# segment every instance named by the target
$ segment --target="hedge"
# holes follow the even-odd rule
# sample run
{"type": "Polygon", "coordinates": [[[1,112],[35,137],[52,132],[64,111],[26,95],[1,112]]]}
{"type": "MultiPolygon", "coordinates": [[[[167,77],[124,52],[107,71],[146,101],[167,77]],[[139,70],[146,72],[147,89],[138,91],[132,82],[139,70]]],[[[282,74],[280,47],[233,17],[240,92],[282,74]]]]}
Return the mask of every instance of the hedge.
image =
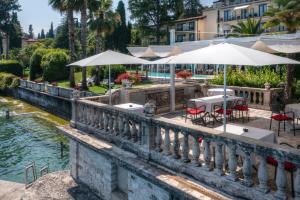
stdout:
{"type": "Polygon", "coordinates": [[[0,75],[0,91],[5,91],[5,90],[18,87],[20,82],[19,83],[19,78],[16,76],[12,74],[1,72],[0,75]]]}
{"type": "Polygon", "coordinates": [[[12,60],[1,60],[0,63],[0,72],[10,73],[20,77],[23,76],[23,68],[18,61],[12,60]]]}
{"type": "Polygon", "coordinates": [[[61,51],[52,51],[47,54],[43,56],[41,65],[43,69],[43,80],[46,81],[50,81],[48,82],[63,80],[67,79],[69,76],[69,72],[67,67],[65,66],[67,65],[69,61],[69,57],[68,56],[65,52],[61,51]]]}
{"type": "Polygon", "coordinates": [[[30,59],[30,72],[29,77],[30,75],[30,80],[35,80],[37,75],[40,74],[42,74],[43,71],[41,65],[42,60],[43,56],[50,52],[50,50],[49,49],[39,48],[37,49],[36,49],[30,59]]]}

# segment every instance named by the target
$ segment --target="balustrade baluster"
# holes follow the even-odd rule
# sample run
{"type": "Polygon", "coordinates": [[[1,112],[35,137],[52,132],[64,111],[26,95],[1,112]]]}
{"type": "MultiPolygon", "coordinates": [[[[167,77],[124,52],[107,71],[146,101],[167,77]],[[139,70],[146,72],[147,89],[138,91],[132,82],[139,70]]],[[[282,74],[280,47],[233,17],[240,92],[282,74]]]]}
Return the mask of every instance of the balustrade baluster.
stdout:
{"type": "Polygon", "coordinates": [[[257,95],[257,104],[260,105],[261,105],[261,94],[258,90],[257,95]]]}
{"type": "Polygon", "coordinates": [[[249,151],[247,150],[245,150],[244,153],[245,153],[243,165],[243,175],[244,177],[243,184],[249,187],[253,185],[252,174],[252,170],[251,155],[249,151]]]}
{"type": "Polygon", "coordinates": [[[109,133],[112,134],[113,134],[113,130],[114,120],[114,116],[111,114],[109,114],[109,133]]]}
{"type": "Polygon", "coordinates": [[[106,131],[104,132],[108,132],[108,115],[105,111],[103,114],[103,127],[104,125],[103,129],[106,131]]]}
{"type": "Polygon", "coordinates": [[[173,156],[175,159],[179,159],[180,157],[179,151],[180,147],[180,142],[178,137],[179,133],[179,131],[175,129],[174,131],[174,135],[173,148],[173,156]]]}
{"type": "Polygon", "coordinates": [[[228,178],[233,181],[237,181],[237,171],[236,173],[237,165],[237,160],[236,149],[236,145],[234,144],[230,144],[229,147],[229,160],[228,162],[229,174],[228,178]]]}
{"type": "Polygon", "coordinates": [[[223,148],[223,144],[219,142],[218,141],[216,148],[216,174],[220,176],[224,175],[223,165],[224,161],[223,148]]]}
{"type": "Polygon", "coordinates": [[[138,136],[138,141],[141,146],[142,143],[142,139],[143,129],[142,122],[139,123],[138,136]]]}
{"type": "Polygon", "coordinates": [[[183,146],[183,159],[182,157],[183,162],[187,163],[188,162],[190,161],[189,156],[189,134],[185,132],[182,134],[184,135],[183,146]]]}
{"type": "Polygon", "coordinates": [[[156,131],[156,136],[155,141],[156,145],[155,143],[156,147],[155,145],[155,150],[159,152],[161,151],[162,138],[161,131],[161,127],[159,126],[157,126],[156,131]]]}
{"type": "Polygon", "coordinates": [[[253,93],[253,100],[254,98],[253,102],[256,106],[257,102],[257,92],[255,90],[253,93]]]}
{"type": "Polygon", "coordinates": [[[269,188],[267,184],[268,182],[268,174],[267,167],[266,156],[264,155],[259,155],[259,162],[260,160],[258,171],[259,186],[259,190],[265,193],[269,192],[269,188]]]}
{"type": "Polygon", "coordinates": [[[168,155],[167,156],[171,154],[170,147],[170,130],[169,128],[165,128],[165,132],[164,145],[164,155],[168,155]]]}
{"type": "Polygon", "coordinates": [[[94,127],[97,127],[97,112],[96,107],[93,107],[92,110],[92,124],[90,124],[94,127]]]}
{"type": "Polygon", "coordinates": [[[193,152],[193,157],[192,161],[193,165],[197,166],[201,166],[201,165],[199,161],[200,152],[199,137],[195,137],[194,135],[193,140],[194,140],[192,152],[193,152]]]}
{"type": "Polygon", "coordinates": [[[298,164],[297,169],[295,180],[294,186],[295,194],[295,198],[296,200],[300,200],[300,186],[299,188],[300,184],[300,164],[299,166],[298,164]]]}
{"type": "Polygon", "coordinates": [[[100,131],[102,128],[103,130],[104,125],[103,127],[103,113],[100,109],[98,114],[100,115],[98,116],[99,122],[98,123],[100,131]]]}
{"type": "Polygon", "coordinates": [[[132,122],[132,126],[131,131],[132,140],[133,142],[137,142],[137,131],[136,124],[133,120],[132,122]]]}
{"type": "Polygon", "coordinates": [[[125,125],[123,133],[123,136],[126,137],[128,138],[126,139],[130,139],[131,138],[130,133],[130,128],[129,121],[125,116],[125,123],[124,121],[125,125]]]}
{"type": "Polygon", "coordinates": [[[277,190],[275,194],[275,196],[279,199],[287,199],[287,195],[286,191],[287,187],[287,179],[284,166],[284,161],[281,161],[280,159],[276,159],[278,160],[277,172],[276,181],[277,190]]]}
{"type": "Polygon", "coordinates": [[[118,115],[115,115],[114,118],[113,128],[114,130],[114,135],[118,135],[119,133],[119,125],[118,127],[119,123],[118,125],[118,119],[119,119],[118,115]]]}
{"type": "Polygon", "coordinates": [[[122,136],[124,129],[124,121],[122,116],[120,115],[122,114],[119,114],[118,119],[118,129],[122,136]]]}
{"type": "Polygon", "coordinates": [[[211,157],[210,141],[208,139],[204,139],[203,143],[204,145],[204,153],[205,169],[209,171],[213,170],[211,168],[211,159],[212,155],[211,157]]]}

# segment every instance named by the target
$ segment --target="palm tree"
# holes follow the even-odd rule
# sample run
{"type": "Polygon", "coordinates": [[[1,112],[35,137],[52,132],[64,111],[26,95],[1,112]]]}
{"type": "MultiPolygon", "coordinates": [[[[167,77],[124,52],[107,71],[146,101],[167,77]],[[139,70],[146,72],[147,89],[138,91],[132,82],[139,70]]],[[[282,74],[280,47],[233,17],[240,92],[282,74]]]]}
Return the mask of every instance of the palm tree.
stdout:
{"type": "MultiPolygon", "coordinates": [[[[57,10],[63,13],[66,13],[67,17],[69,34],[69,49],[71,61],[75,61],[76,60],[75,45],[75,32],[74,17],[73,13],[75,9],[75,0],[49,0],[49,5],[51,5],[53,9],[57,10]]],[[[70,87],[74,87],[75,86],[74,69],[73,67],[70,67],[70,75],[69,79],[70,83],[70,87]]]]}
{"type": "MultiPolygon", "coordinates": [[[[96,9],[92,9],[93,13],[89,21],[89,25],[91,29],[92,30],[96,32],[96,52],[97,54],[104,50],[104,44],[103,39],[106,34],[112,33],[115,29],[115,28],[120,21],[120,16],[112,11],[111,8],[112,4],[112,0],[103,0],[96,6],[93,7],[96,9]]],[[[99,78],[98,80],[99,74],[99,67],[97,67],[96,70],[96,77],[95,84],[99,86],[99,78]]]]}
{"type": "MultiPolygon", "coordinates": [[[[268,21],[264,24],[264,27],[267,28],[273,27],[282,24],[287,28],[288,33],[295,33],[300,25],[300,5],[299,0],[274,0],[276,7],[272,6],[274,5],[269,6],[268,10],[264,15],[269,17],[268,21]]],[[[286,81],[285,90],[285,98],[287,102],[291,100],[292,94],[292,89],[294,77],[294,65],[287,65],[286,81]]],[[[295,56],[291,54],[290,53],[289,57],[293,58],[295,56]]]]}
{"type": "Polygon", "coordinates": [[[232,27],[233,33],[239,34],[243,36],[246,36],[257,35],[261,34],[264,30],[260,28],[261,19],[257,20],[249,18],[248,17],[247,21],[239,21],[237,25],[233,25],[232,27]]]}

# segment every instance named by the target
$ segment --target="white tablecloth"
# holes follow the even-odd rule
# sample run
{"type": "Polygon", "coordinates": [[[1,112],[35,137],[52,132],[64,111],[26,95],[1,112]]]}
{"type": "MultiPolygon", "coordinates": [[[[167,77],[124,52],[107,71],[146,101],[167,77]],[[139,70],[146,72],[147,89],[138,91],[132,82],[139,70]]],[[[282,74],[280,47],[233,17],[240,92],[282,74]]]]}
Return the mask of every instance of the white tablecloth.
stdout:
{"type": "Polygon", "coordinates": [[[296,118],[300,118],[300,104],[287,104],[285,107],[285,111],[288,112],[292,111],[293,113],[294,111],[295,117],[296,118]]]}
{"type": "Polygon", "coordinates": [[[127,103],[123,104],[119,104],[114,106],[116,107],[132,111],[136,111],[142,113],[144,112],[144,106],[139,104],[130,103],[127,103]]]}
{"type": "MultiPolygon", "coordinates": [[[[224,95],[224,89],[222,88],[215,88],[211,89],[208,89],[207,95],[210,96],[220,95],[224,95]]],[[[235,94],[234,90],[230,89],[226,89],[226,94],[230,96],[235,96],[235,94]]]]}
{"type": "MultiPolygon", "coordinates": [[[[203,105],[207,106],[206,107],[206,112],[210,112],[209,113],[213,112],[214,106],[215,105],[219,105],[221,106],[224,102],[224,96],[222,95],[217,95],[215,96],[205,97],[201,98],[191,99],[190,101],[196,102],[195,103],[197,107],[199,107],[203,105]]],[[[233,101],[237,100],[242,98],[240,97],[232,96],[228,96],[227,99],[227,101],[233,101]]]]}
{"type": "MultiPolygon", "coordinates": [[[[227,133],[243,136],[254,139],[272,143],[277,143],[277,137],[274,131],[272,131],[264,129],[257,128],[246,126],[234,124],[227,124],[226,129],[227,133]],[[243,128],[247,128],[248,130],[248,132],[244,132],[243,128]]],[[[224,127],[222,126],[216,128],[215,129],[220,131],[224,131],[224,127]]]]}

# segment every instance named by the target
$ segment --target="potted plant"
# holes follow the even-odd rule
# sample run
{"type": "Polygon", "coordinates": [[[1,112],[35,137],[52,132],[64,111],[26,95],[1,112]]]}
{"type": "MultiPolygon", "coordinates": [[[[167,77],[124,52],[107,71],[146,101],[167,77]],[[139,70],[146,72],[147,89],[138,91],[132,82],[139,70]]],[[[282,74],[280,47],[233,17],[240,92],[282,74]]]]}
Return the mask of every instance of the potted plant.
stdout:
{"type": "Polygon", "coordinates": [[[192,77],[192,73],[186,70],[182,70],[184,71],[181,71],[177,73],[176,74],[177,79],[178,78],[182,78],[184,80],[183,83],[186,83],[188,81],[186,80],[192,77]]]}
{"type": "Polygon", "coordinates": [[[122,84],[126,89],[131,88],[132,88],[132,85],[140,82],[141,80],[141,76],[139,74],[135,73],[129,73],[125,72],[127,73],[120,74],[116,80],[115,81],[116,84],[122,84]]]}

